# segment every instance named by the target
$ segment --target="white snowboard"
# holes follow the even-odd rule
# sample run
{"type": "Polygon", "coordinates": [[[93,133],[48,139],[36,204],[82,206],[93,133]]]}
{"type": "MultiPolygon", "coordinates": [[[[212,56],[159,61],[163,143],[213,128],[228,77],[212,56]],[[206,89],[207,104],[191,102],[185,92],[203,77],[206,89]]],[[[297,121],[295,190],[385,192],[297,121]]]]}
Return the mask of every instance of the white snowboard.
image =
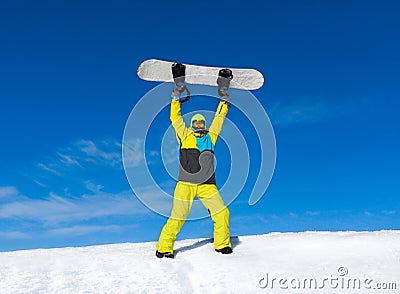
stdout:
{"type": "MultiPolygon", "coordinates": [[[[260,72],[254,69],[246,69],[223,67],[213,67],[185,64],[186,68],[186,83],[191,84],[200,84],[204,85],[217,86],[217,79],[219,70],[223,68],[228,68],[232,70],[233,78],[230,84],[230,88],[233,88],[249,90],[255,90],[261,88],[264,82],[264,77],[260,72]]],[[[171,67],[174,62],[170,62],[156,59],[150,59],[141,63],[137,71],[139,77],[144,80],[162,82],[173,82],[171,67]]]]}

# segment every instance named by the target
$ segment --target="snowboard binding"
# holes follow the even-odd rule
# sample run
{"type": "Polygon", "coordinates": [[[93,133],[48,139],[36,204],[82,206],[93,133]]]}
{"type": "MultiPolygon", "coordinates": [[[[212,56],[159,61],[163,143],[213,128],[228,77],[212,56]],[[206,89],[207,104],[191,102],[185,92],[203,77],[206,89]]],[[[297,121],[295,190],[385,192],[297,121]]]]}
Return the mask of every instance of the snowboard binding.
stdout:
{"type": "Polygon", "coordinates": [[[227,103],[229,100],[228,89],[229,91],[230,82],[233,78],[233,75],[231,70],[229,69],[222,69],[220,70],[219,71],[219,75],[217,81],[218,89],[218,93],[219,95],[221,100],[227,103]]]}
{"type": "Polygon", "coordinates": [[[173,77],[175,85],[175,89],[174,89],[173,93],[179,93],[179,97],[182,92],[186,91],[187,96],[183,99],[179,99],[180,103],[182,103],[187,102],[190,98],[190,92],[187,87],[186,85],[185,78],[185,73],[186,69],[185,65],[184,65],[180,63],[173,63],[171,67],[173,77]]]}

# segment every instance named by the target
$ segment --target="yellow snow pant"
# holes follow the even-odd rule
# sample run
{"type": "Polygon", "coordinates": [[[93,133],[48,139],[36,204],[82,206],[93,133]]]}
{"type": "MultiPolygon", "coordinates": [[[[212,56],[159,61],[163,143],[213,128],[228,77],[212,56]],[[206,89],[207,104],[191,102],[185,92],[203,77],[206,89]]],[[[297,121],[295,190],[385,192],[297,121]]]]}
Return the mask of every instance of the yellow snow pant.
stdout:
{"type": "Polygon", "coordinates": [[[215,184],[195,184],[179,181],[176,186],[174,193],[174,200],[172,212],[170,217],[162,230],[156,247],[159,252],[172,252],[175,240],[188,215],[192,205],[194,197],[197,196],[205,207],[206,207],[214,223],[214,245],[215,249],[220,249],[228,246],[231,247],[229,225],[229,211],[222,199],[215,184]]]}

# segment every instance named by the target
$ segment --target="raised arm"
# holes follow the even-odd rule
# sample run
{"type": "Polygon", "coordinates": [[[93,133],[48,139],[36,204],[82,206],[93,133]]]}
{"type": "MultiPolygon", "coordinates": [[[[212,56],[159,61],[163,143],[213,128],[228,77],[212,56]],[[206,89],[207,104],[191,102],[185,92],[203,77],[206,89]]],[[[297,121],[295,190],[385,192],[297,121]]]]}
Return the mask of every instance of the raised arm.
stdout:
{"type": "Polygon", "coordinates": [[[213,120],[211,125],[209,128],[209,134],[211,138],[213,144],[215,144],[222,129],[223,124],[228,111],[228,105],[225,101],[221,101],[218,106],[213,120]]]}
{"type": "Polygon", "coordinates": [[[187,134],[188,130],[181,115],[181,111],[180,102],[179,100],[172,99],[171,103],[170,114],[170,119],[172,123],[172,125],[175,131],[178,138],[178,140],[182,141],[185,137],[187,134]]]}

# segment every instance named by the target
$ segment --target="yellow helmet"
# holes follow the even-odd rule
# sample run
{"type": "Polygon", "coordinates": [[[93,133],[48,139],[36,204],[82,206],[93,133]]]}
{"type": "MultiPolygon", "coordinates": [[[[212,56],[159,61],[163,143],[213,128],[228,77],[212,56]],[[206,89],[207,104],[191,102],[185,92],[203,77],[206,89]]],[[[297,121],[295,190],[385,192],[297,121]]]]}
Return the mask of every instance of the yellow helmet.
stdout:
{"type": "Polygon", "coordinates": [[[202,114],[198,113],[191,118],[191,126],[194,131],[197,132],[205,131],[206,129],[206,120],[204,116],[202,114]]]}

